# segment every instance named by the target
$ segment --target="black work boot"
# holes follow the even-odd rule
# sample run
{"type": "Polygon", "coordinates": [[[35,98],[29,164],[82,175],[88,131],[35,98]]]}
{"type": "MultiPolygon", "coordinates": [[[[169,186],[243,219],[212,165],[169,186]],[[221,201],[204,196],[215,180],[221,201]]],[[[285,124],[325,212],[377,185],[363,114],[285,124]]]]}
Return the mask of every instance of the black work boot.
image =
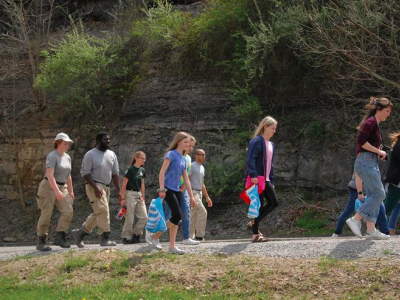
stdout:
{"type": "Polygon", "coordinates": [[[133,244],[140,243],[140,236],[142,235],[139,235],[133,234],[131,242],[133,244]]]}
{"type": "Polygon", "coordinates": [[[47,246],[46,243],[46,238],[47,236],[45,235],[43,236],[38,236],[37,241],[36,249],[40,251],[50,251],[51,249],[51,247],[47,246]]]}
{"type": "Polygon", "coordinates": [[[64,232],[56,232],[56,236],[54,241],[53,244],[61,247],[62,248],[70,248],[70,246],[66,241],[66,233],[64,232]]]}
{"type": "Polygon", "coordinates": [[[72,232],[74,236],[75,240],[75,244],[80,248],[83,248],[84,246],[83,239],[88,233],[84,231],[82,227],[79,229],[72,230],[72,232]]]}
{"type": "Polygon", "coordinates": [[[122,241],[123,245],[127,245],[132,243],[131,240],[129,240],[125,238],[123,238],[122,241]]]}
{"type": "Polygon", "coordinates": [[[109,238],[110,232],[103,232],[101,235],[101,241],[100,246],[116,246],[116,243],[114,241],[110,241],[109,238]]]}

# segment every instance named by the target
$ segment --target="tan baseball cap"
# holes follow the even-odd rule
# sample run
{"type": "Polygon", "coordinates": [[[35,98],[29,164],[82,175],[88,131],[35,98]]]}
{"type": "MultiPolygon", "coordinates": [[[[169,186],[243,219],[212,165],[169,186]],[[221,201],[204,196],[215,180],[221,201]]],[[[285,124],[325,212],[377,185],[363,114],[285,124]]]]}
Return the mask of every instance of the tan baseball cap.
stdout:
{"type": "Polygon", "coordinates": [[[67,134],[63,133],[58,133],[55,139],[56,140],[62,140],[70,143],[74,143],[73,142],[69,137],[67,134]]]}

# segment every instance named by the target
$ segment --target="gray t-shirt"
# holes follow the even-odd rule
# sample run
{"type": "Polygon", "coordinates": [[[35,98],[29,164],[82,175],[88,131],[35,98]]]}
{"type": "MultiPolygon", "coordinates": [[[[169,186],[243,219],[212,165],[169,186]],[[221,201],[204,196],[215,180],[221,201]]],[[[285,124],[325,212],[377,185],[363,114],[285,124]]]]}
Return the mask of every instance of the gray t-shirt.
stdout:
{"type": "Polygon", "coordinates": [[[115,153],[111,150],[101,151],[96,148],[93,148],[85,154],[80,172],[82,176],[89,175],[94,181],[108,185],[111,183],[112,175],[119,174],[119,167],[117,157],[115,153]]]}
{"type": "Polygon", "coordinates": [[[62,183],[66,183],[67,180],[71,172],[71,160],[70,156],[66,153],[65,152],[62,156],[57,150],[54,150],[48,154],[46,158],[46,168],[50,168],[54,170],[54,177],[56,182],[62,183]]]}
{"type": "Polygon", "coordinates": [[[192,189],[201,191],[204,180],[205,174],[205,168],[200,164],[195,161],[193,162],[192,162],[190,174],[190,180],[192,189]]]}

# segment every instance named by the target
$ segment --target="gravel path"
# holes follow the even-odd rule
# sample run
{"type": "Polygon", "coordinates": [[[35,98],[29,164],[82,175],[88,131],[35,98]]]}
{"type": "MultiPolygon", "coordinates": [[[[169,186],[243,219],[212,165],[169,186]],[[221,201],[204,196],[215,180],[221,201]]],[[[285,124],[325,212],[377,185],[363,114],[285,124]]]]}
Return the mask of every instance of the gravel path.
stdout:
{"type": "MultiPolygon", "coordinates": [[[[243,254],[273,257],[302,258],[318,258],[325,256],[336,259],[351,259],[389,257],[400,257],[400,236],[396,236],[386,241],[373,241],[351,237],[347,237],[338,239],[326,238],[310,238],[272,239],[268,242],[264,243],[252,243],[248,240],[242,240],[208,241],[196,246],[185,246],[178,242],[178,246],[189,253],[202,254],[211,254],[224,253],[228,255],[243,254]]],[[[45,255],[64,252],[73,250],[78,251],[100,250],[105,248],[94,244],[90,245],[86,245],[82,250],[73,245],[68,251],[53,245],[54,250],[46,253],[36,251],[35,246],[14,246],[0,247],[0,260],[7,260],[23,256],[32,256],[45,255]]],[[[141,253],[157,252],[154,248],[144,243],[137,245],[119,245],[111,248],[141,253]]],[[[163,251],[168,251],[168,243],[163,243],[163,251]]]]}

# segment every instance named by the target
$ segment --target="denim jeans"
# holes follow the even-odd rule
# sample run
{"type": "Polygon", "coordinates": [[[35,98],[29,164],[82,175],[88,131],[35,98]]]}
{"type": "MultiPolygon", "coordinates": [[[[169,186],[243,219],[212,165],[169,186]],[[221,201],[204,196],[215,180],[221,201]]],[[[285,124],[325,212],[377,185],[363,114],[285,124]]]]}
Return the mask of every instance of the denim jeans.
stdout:
{"type": "Polygon", "coordinates": [[[399,216],[400,216],[400,203],[397,203],[393,210],[392,209],[392,213],[390,217],[389,224],[389,229],[391,230],[395,230],[399,216]]]}
{"type": "MultiPolygon", "coordinates": [[[[185,191],[181,193],[180,203],[181,205],[182,219],[183,239],[189,239],[190,235],[190,216],[191,212],[190,208],[190,199],[187,190],[185,190],[185,191]]],[[[165,207],[165,213],[166,219],[169,219],[170,214],[170,210],[167,204],[165,207]]]]}
{"type": "Polygon", "coordinates": [[[378,217],[381,204],[386,196],[385,191],[383,185],[381,181],[381,176],[378,164],[378,155],[370,152],[361,152],[358,156],[355,162],[354,168],[355,172],[359,175],[363,182],[366,193],[368,200],[361,204],[357,211],[363,218],[367,222],[372,222],[376,223],[378,217]]]}
{"type": "MultiPolygon", "coordinates": [[[[348,189],[349,193],[349,200],[344,210],[339,217],[337,221],[335,233],[338,234],[342,234],[343,228],[346,221],[349,218],[355,213],[355,201],[358,197],[358,195],[357,190],[349,187],[348,189]]],[[[388,227],[386,213],[383,203],[381,203],[377,220],[377,224],[381,232],[386,233],[384,234],[389,234],[389,231],[390,225],[388,229],[388,227]]],[[[400,212],[400,204],[399,206],[399,214],[400,212]]]]}

